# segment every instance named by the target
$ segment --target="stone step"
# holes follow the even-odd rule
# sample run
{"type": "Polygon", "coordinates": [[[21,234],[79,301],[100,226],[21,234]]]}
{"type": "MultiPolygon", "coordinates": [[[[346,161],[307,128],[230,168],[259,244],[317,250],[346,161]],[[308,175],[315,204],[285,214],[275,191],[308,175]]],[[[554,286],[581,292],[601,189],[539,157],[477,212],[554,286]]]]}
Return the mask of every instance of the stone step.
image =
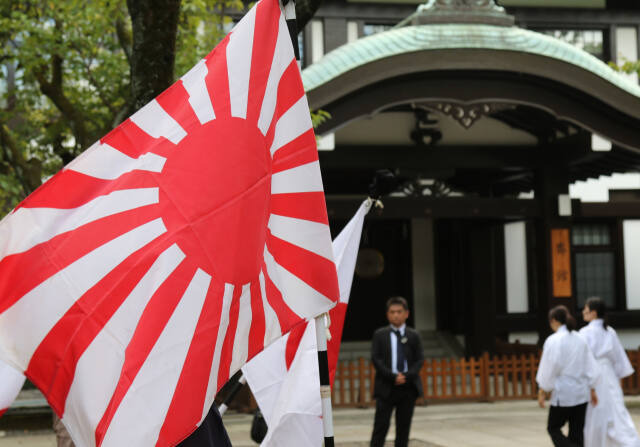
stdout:
{"type": "MultiPolygon", "coordinates": [[[[425,331],[420,333],[425,358],[462,358],[464,350],[454,336],[443,332],[425,331]]],[[[340,360],[354,360],[360,358],[370,359],[371,353],[371,341],[351,341],[349,342],[342,342],[339,357],[340,360]]]]}
{"type": "Polygon", "coordinates": [[[42,393],[36,389],[23,389],[14,402],[4,415],[0,419],[0,430],[13,432],[17,431],[50,429],[52,425],[52,411],[42,393]]]}
{"type": "Polygon", "coordinates": [[[7,412],[7,414],[12,413],[28,413],[37,412],[43,409],[50,409],[50,408],[43,394],[37,389],[23,389],[20,393],[7,412]]]}

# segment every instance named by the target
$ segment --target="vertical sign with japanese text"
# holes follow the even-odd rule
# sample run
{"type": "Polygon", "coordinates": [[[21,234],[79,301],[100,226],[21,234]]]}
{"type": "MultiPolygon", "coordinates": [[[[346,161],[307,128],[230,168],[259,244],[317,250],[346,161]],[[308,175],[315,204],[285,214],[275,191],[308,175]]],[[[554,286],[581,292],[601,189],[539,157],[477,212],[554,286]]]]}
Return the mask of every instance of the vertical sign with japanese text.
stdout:
{"type": "Polygon", "coordinates": [[[552,264],[553,286],[553,297],[572,297],[571,270],[570,244],[569,237],[569,229],[564,229],[551,229],[551,248],[552,264]]]}

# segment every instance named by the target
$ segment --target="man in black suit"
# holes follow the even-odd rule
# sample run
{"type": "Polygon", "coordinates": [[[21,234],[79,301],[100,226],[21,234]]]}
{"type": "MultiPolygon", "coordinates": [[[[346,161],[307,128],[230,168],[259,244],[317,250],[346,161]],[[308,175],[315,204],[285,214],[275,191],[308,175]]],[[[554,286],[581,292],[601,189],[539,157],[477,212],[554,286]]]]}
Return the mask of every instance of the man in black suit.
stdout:
{"type": "Polygon", "coordinates": [[[422,395],[422,385],[420,380],[419,373],[424,361],[422,346],[418,333],[405,325],[409,315],[408,303],[405,298],[399,297],[391,297],[386,304],[386,315],[390,325],[380,328],[374,333],[372,343],[372,359],[376,372],[374,387],[374,396],[376,400],[376,410],[371,443],[371,447],[383,447],[389,427],[392,410],[396,408],[396,428],[395,447],[406,447],[408,443],[411,421],[417,397],[422,395]]]}

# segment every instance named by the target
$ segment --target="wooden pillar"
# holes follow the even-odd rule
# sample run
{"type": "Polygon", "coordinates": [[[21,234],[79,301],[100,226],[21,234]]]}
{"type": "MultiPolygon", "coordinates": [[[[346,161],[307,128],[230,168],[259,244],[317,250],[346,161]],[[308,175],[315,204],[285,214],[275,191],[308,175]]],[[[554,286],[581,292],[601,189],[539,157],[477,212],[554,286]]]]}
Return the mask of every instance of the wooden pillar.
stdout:
{"type": "Polygon", "coordinates": [[[550,309],[557,305],[564,304],[574,314],[575,302],[575,292],[573,288],[571,260],[570,228],[571,220],[570,216],[559,216],[558,196],[562,194],[568,194],[569,178],[567,164],[557,159],[555,163],[550,156],[545,166],[536,172],[535,185],[535,197],[541,208],[541,215],[535,222],[535,240],[537,298],[538,328],[541,344],[550,332],[547,316],[550,309]]]}

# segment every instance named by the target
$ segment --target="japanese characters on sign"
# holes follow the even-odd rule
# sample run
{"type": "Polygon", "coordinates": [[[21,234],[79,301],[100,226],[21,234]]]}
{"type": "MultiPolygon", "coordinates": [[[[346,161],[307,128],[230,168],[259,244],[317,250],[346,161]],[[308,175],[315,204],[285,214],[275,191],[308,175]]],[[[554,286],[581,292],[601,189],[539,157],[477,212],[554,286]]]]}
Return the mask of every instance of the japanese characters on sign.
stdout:
{"type": "Polygon", "coordinates": [[[553,287],[553,297],[572,297],[571,272],[571,261],[570,252],[569,229],[551,229],[551,240],[553,287]]]}

